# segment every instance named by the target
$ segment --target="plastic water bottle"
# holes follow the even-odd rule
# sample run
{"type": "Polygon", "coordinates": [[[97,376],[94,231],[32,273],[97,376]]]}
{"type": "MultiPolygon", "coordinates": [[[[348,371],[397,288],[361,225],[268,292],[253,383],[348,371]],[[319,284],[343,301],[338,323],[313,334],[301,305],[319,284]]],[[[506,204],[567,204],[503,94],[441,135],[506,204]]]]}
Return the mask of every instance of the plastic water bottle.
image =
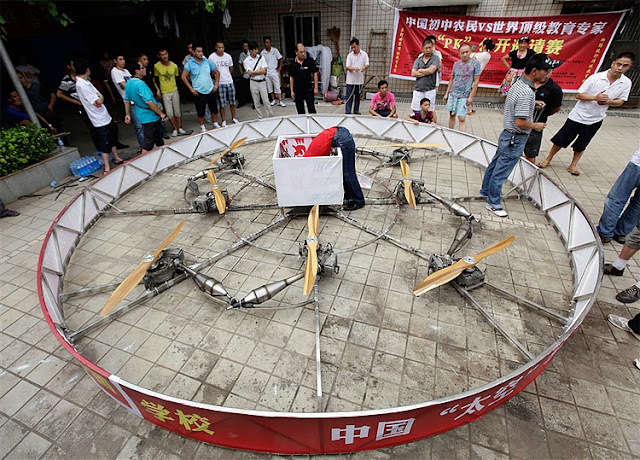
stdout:
{"type": "Polygon", "coordinates": [[[60,137],[57,138],[57,143],[60,148],[61,152],[66,152],[66,145],[65,147],[64,143],[60,137]]]}

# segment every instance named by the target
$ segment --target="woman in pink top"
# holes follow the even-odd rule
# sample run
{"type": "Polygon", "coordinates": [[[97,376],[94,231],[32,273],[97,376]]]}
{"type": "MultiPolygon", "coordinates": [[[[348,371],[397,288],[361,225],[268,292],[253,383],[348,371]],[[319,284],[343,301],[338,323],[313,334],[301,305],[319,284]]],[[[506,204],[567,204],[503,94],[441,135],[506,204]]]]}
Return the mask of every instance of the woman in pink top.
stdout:
{"type": "Polygon", "coordinates": [[[373,116],[392,118],[397,118],[395,98],[393,94],[388,91],[388,82],[382,79],[378,84],[379,92],[372,97],[371,104],[369,110],[369,114],[373,116]]]}

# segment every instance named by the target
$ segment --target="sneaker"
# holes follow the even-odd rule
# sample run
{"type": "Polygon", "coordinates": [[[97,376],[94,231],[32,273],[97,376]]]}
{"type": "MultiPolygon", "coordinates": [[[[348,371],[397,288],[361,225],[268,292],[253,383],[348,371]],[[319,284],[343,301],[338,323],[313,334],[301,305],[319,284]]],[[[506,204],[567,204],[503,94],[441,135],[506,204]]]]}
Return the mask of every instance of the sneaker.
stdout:
{"type": "Polygon", "coordinates": [[[226,119],[225,122],[224,120],[221,124],[221,127],[226,127],[227,125],[226,119]]]}
{"type": "Polygon", "coordinates": [[[273,99],[270,103],[271,106],[274,106],[277,102],[277,100],[273,99]]]}
{"type": "Polygon", "coordinates": [[[285,105],[284,101],[280,100],[282,101],[279,101],[279,105],[282,107],[286,107],[286,103],[285,105]]]}
{"type": "Polygon", "coordinates": [[[0,215],[0,218],[9,217],[14,217],[19,215],[21,214],[17,211],[8,209],[4,209],[6,210],[0,215]]]}
{"type": "Polygon", "coordinates": [[[172,137],[167,133],[166,132],[163,136],[163,139],[168,140],[172,137]]]}
{"type": "Polygon", "coordinates": [[[178,132],[177,130],[173,130],[171,134],[171,137],[176,137],[178,136],[178,132]]]}
{"type": "Polygon", "coordinates": [[[234,124],[240,123],[239,122],[239,120],[237,118],[233,118],[232,120],[234,124]]]}
{"type": "Polygon", "coordinates": [[[624,271],[624,267],[622,270],[616,268],[611,264],[605,264],[604,267],[604,273],[605,275],[616,276],[623,276],[624,271]]]}
{"type": "Polygon", "coordinates": [[[359,209],[364,207],[365,205],[365,203],[361,203],[351,202],[345,205],[344,205],[342,209],[345,211],[351,211],[359,209]]]}
{"type": "Polygon", "coordinates": [[[495,207],[491,205],[487,204],[486,208],[497,216],[500,217],[506,217],[509,215],[508,214],[505,210],[500,207],[495,207]]]}
{"type": "Polygon", "coordinates": [[[611,242],[612,238],[611,237],[607,237],[602,234],[599,232],[598,231],[599,238],[600,236],[601,241],[603,244],[607,244],[607,243],[611,242]]]}
{"type": "Polygon", "coordinates": [[[178,131],[178,132],[180,135],[184,135],[188,134],[183,128],[179,128],[178,131]]]}
{"type": "Polygon", "coordinates": [[[200,128],[201,128],[201,132],[203,132],[203,133],[207,131],[205,125],[201,125],[200,128]]]}
{"type": "Polygon", "coordinates": [[[608,317],[608,321],[613,325],[618,328],[629,332],[640,341],[640,335],[629,328],[627,319],[623,317],[609,313],[608,317]]]}
{"type": "Polygon", "coordinates": [[[220,126],[218,122],[214,122],[213,125],[213,129],[221,128],[220,127],[220,126]]]}
{"type": "Polygon", "coordinates": [[[640,289],[635,285],[631,287],[622,291],[615,296],[617,300],[623,303],[632,303],[637,301],[640,297],[640,289]]]}
{"type": "Polygon", "coordinates": [[[613,238],[613,240],[619,243],[624,245],[626,241],[626,237],[623,235],[614,235],[613,238]]]}

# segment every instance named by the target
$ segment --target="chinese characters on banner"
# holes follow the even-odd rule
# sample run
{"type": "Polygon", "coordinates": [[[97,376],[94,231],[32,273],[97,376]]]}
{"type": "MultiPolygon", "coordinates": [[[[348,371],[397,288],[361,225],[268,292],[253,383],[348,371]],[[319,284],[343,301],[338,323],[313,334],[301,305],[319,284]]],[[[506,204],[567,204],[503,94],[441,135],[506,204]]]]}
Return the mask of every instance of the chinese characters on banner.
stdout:
{"type": "Polygon", "coordinates": [[[565,61],[562,66],[554,70],[553,79],[567,92],[575,92],[586,78],[599,70],[613,37],[624,16],[625,11],[608,13],[530,17],[487,17],[453,16],[407,11],[396,11],[394,37],[390,76],[403,79],[411,79],[411,69],[415,60],[421,52],[422,42],[426,36],[433,35],[437,37],[436,48],[443,54],[442,73],[442,82],[447,84],[454,62],[459,59],[458,48],[462,43],[477,44],[490,37],[497,46],[491,53],[491,59],[481,75],[480,87],[499,88],[507,70],[499,59],[517,47],[518,39],[525,35],[531,39],[530,48],[539,53],[544,52],[554,59],[565,61]]]}
{"type": "Polygon", "coordinates": [[[125,397],[137,409],[136,413],[148,421],[184,436],[220,446],[284,454],[335,454],[387,447],[409,442],[440,433],[477,419],[505,402],[530,384],[550,362],[560,347],[561,343],[538,363],[520,374],[514,375],[496,385],[462,398],[425,405],[421,407],[401,408],[392,413],[368,413],[361,416],[338,414],[334,417],[319,417],[315,414],[259,413],[188,402],[183,400],[145,391],[112,376],[125,397]]]}

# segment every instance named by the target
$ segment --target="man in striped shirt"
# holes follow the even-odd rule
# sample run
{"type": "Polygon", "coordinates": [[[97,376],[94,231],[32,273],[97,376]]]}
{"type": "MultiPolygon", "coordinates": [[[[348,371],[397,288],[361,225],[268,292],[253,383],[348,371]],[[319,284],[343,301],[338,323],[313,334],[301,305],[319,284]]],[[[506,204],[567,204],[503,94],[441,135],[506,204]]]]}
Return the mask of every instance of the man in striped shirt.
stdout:
{"type": "Polygon", "coordinates": [[[524,73],[512,86],[508,93],[504,107],[503,130],[499,137],[497,151],[487,168],[484,176],[480,193],[488,198],[486,208],[499,217],[507,217],[507,212],[501,207],[501,194],[502,186],[522,155],[531,130],[542,131],[545,127],[546,123],[537,123],[533,121],[534,108],[544,109],[544,101],[535,101],[535,84],[546,81],[550,70],[560,65],[560,61],[555,61],[549,58],[543,52],[533,56],[525,66],[524,73]]]}

